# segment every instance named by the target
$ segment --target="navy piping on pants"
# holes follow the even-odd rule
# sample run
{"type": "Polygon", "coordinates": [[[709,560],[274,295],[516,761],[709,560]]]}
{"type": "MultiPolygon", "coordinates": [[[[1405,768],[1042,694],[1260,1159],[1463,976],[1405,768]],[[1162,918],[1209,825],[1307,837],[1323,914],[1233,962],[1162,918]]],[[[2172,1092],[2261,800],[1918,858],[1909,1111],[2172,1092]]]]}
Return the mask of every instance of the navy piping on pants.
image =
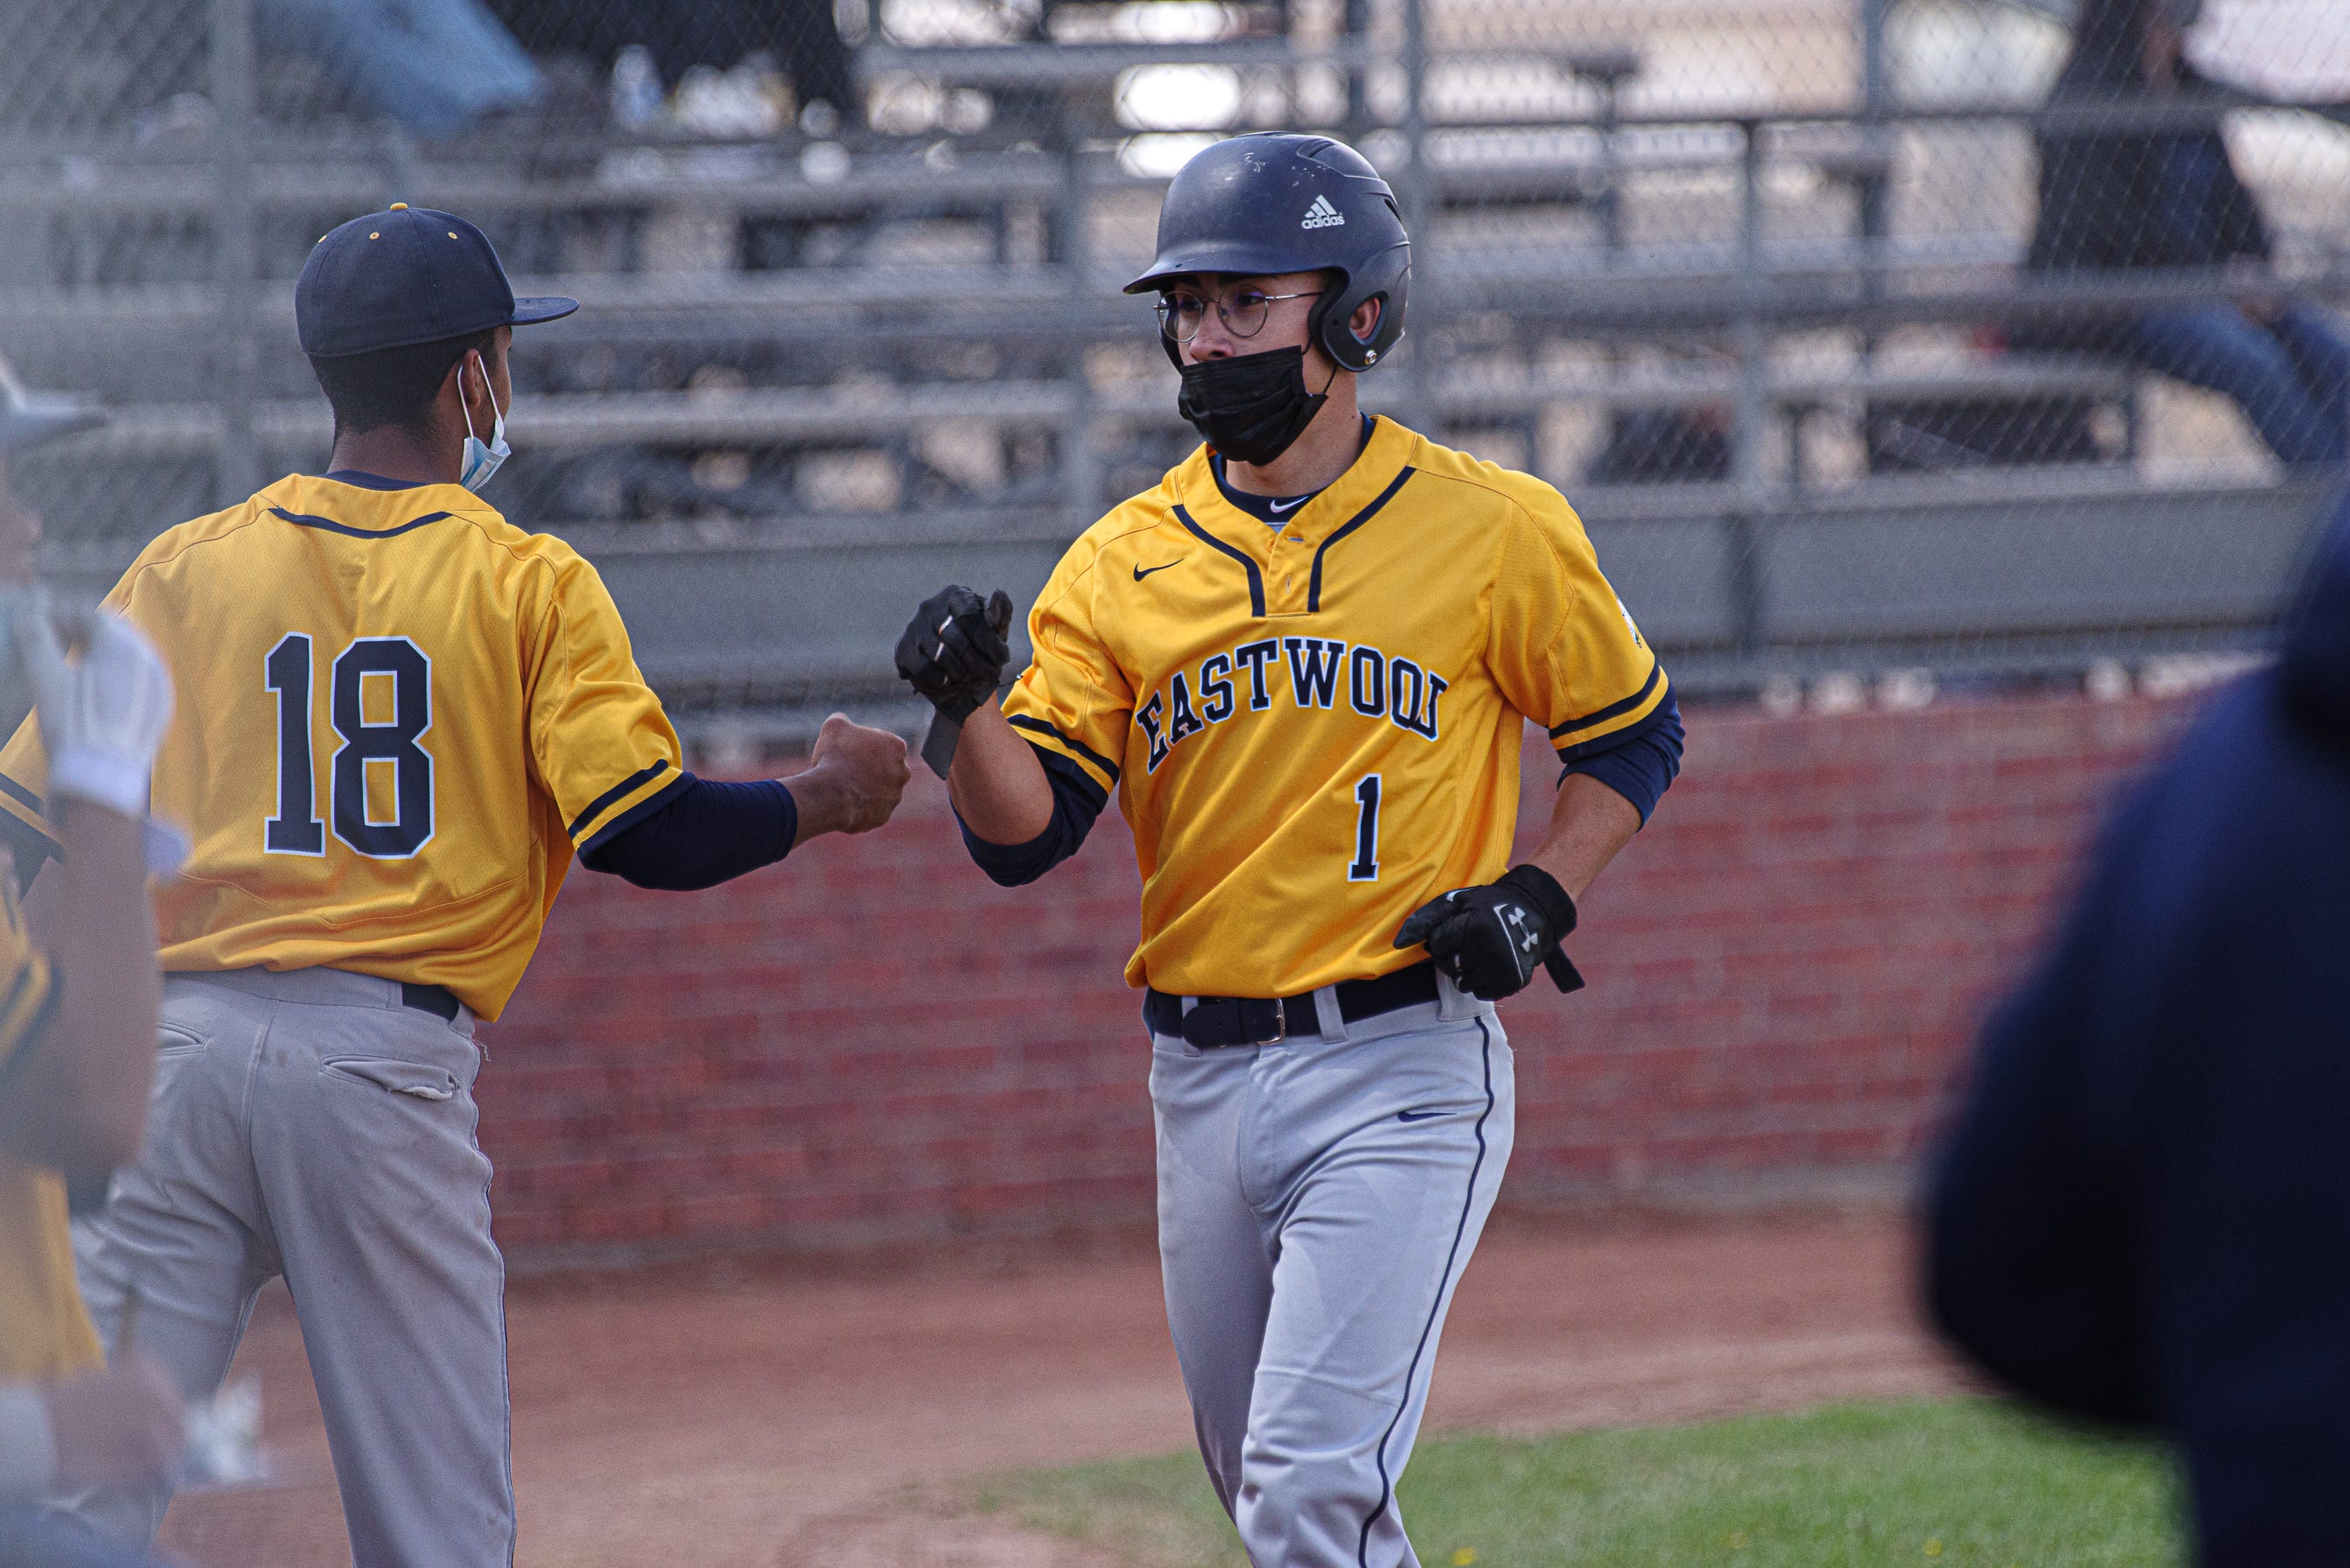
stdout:
{"type": "Polygon", "coordinates": [[[1482,1015],[1476,1019],[1482,1041],[1481,1051],[1486,1101],[1475,1126],[1478,1153],[1472,1164],[1456,1231],[1430,1311],[1408,1370],[1401,1401],[1378,1445],[1377,1463],[1382,1484],[1381,1498],[1364,1521],[1358,1542],[1358,1568],[1367,1568],[1367,1542],[1376,1522],[1387,1511],[1393,1496],[1393,1482],[1387,1467],[1386,1449],[1410,1402],[1410,1389],[1452,1278],[1466,1225],[1474,1207],[1476,1185],[1488,1148],[1485,1127],[1496,1103],[1492,1079],[1491,1064],[1492,1035],[1482,1015]]]}

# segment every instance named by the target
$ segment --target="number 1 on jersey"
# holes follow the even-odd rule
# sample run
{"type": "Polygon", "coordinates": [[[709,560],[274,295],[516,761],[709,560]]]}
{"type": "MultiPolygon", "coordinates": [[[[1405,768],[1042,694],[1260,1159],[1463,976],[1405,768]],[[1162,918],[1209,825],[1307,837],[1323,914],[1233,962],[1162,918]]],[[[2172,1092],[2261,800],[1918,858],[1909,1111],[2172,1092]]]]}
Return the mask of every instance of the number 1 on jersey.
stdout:
{"type": "Polygon", "coordinates": [[[1358,808],[1355,860],[1347,867],[1347,879],[1352,882],[1378,880],[1379,867],[1378,860],[1378,818],[1381,793],[1381,774],[1372,774],[1364,776],[1358,783],[1354,793],[1358,808]]]}
{"type": "Polygon", "coordinates": [[[265,848],[269,853],[322,856],[325,850],[325,825],[317,817],[311,746],[312,640],[307,635],[287,634],[272,650],[265,660],[266,688],[278,694],[278,811],[265,824],[265,848]]]}
{"type": "MultiPolygon", "coordinates": [[[[329,794],[335,836],[360,855],[378,859],[405,858],[415,855],[433,835],[435,812],[432,757],[417,742],[432,725],[430,659],[407,638],[356,639],[333,662],[329,718],[341,742],[331,761],[329,794]],[[389,820],[380,820],[370,812],[369,764],[388,765],[393,811],[389,820]],[[390,722],[369,722],[364,683],[370,676],[389,682],[390,722]]],[[[265,825],[265,847],[270,853],[319,856],[325,853],[325,825],[317,816],[312,745],[312,639],[297,632],[283,638],[265,659],[265,687],[278,697],[277,812],[265,825]]]]}

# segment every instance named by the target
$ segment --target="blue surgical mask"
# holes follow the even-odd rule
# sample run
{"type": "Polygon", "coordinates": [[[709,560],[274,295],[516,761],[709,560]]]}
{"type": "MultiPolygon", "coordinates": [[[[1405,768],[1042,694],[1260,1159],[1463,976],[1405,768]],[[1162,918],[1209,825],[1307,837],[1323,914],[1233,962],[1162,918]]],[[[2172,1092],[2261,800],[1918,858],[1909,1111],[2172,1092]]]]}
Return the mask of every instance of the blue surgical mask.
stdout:
{"type": "Polygon", "coordinates": [[[485,366],[477,354],[473,361],[482,368],[484,388],[491,389],[494,423],[491,440],[486,445],[473,433],[469,412],[461,395],[461,409],[468,427],[459,484],[478,493],[512,453],[504,433],[503,411],[497,409],[485,366]]]}

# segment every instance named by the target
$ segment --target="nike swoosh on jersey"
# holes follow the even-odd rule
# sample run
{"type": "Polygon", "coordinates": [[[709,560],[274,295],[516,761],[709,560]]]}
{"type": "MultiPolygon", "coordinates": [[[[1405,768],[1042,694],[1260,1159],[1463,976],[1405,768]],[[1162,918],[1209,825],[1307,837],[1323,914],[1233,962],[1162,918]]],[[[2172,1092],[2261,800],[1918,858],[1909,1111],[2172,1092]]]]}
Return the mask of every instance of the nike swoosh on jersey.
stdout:
{"type": "Polygon", "coordinates": [[[1133,568],[1134,580],[1139,583],[1150,574],[1170,569],[1176,565],[1180,565],[1184,558],[1180,558],[1177,562],[1168,563],[1161,566],[1145,568],[1137,564],[1133,568]]]}
{"type": "Polygon", "coordinates": [[[1414,1122],[1431,1118],[1446,1114],[1442,1108],[1414,1111],[1405,1111],[1398,1113],[1397,1120],[1406,1122],[1414,1122]]]}
{"type": "Polygon", "coordinates": [[[1277,514],[1284,514],[1303,504],[1312,497],[1301,496],[1286,503],[1276,501],[1267,501],[1268,509],[1277,514]]]}

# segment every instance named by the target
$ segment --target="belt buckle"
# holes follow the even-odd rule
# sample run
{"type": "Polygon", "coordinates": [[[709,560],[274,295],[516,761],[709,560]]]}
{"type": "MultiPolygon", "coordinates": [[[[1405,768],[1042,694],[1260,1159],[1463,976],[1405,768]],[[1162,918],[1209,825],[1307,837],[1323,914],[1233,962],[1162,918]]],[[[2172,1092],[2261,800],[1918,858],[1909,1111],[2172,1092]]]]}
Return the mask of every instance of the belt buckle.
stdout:
{"type": "Polygon", "coordinates": [[[1286,1007],[1277,999],[1262,1003],[1274,1009],[1274,1030],[1268,1036],[1243,1033],[1242,1022],[1251,1002],[1261,999],[1222,997],[1194,999],[1195,1006],[1180,1014],[1178,1032],[1189,1043],[1201,1049],[1230,1048],[1255,1048],[1283,1043],[1287,1037],[1286,1007]],[[1230,1032],[1220,1038],[1204,1042],[1194,1037],[1189,1024],[1210,1002],[1232,1020],[1230,1032]]]}

